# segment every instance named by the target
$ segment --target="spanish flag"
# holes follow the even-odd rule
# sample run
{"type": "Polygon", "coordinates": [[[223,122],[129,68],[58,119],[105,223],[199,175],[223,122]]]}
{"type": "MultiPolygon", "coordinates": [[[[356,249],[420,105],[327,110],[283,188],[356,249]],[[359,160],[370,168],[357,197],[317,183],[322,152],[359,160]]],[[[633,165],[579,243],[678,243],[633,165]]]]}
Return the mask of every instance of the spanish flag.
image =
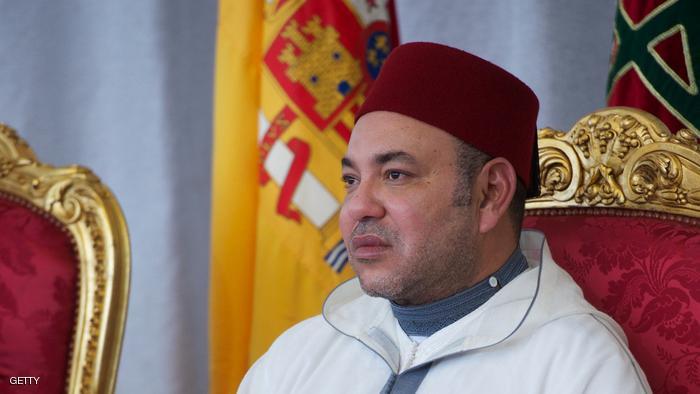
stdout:
{"type": "Polygon", "coordinates": [[[640,108],[657,116],[675,133],[681,128],[690,129],[700,138],[700,97],[697,77],[700,77],[700,0],[618,0],[612,56],[612,63],[608,83],[608,106],[620,105],[640,108]]]}
{"type": "Polygon", "coordinates": [[[266,1],[221,0],[219,12],[215,88],[211,277],[210,298],[210,384],[212,393],[229,393],[235,390],[247,369],[283,331],[301,320],[319,313],[325,297],[337,284],[353,276],[338,225],[338,213],[344,195],[339,163],[346,149],[355,113],[396,40],[391,0],[288,0],[266,1]]]}

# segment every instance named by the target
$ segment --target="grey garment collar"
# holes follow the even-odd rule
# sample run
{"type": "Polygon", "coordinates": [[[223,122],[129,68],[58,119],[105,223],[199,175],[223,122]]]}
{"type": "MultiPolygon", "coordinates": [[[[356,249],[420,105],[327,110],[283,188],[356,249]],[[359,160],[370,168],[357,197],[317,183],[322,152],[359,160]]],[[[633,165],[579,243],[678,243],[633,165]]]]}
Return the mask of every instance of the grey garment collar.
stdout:
{"type": "Polygon", "coordinates": [[[518,246],[500,269],[484,280],[469,288],[447,298],[424,305],[414,306],[401,306],[391,301],[392,312],[406,334],[410,336],[428,336],[453,323],[470,313],[486,302],[504,286],[528,268],[527,260],[518,246]]]}

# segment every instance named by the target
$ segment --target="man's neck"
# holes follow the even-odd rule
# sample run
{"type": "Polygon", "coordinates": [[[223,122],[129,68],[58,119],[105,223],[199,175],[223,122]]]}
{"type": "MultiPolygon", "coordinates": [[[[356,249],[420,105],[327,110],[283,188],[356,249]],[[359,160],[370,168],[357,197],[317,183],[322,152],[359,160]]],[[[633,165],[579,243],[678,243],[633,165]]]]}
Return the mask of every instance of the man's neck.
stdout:
{"type": "Polygon", "coordinates": [[[429,336],[441,329],[455,322],[475,310],[486,302],[504,286],[527,269],[527,262],[520,249],[516,248],[497,271],[493,272],[486,278],[465,290],[444,299],[427,304],[415,306],[402,306],[391,302],[392,312],[402,328],[409,336],[429,336]]]}

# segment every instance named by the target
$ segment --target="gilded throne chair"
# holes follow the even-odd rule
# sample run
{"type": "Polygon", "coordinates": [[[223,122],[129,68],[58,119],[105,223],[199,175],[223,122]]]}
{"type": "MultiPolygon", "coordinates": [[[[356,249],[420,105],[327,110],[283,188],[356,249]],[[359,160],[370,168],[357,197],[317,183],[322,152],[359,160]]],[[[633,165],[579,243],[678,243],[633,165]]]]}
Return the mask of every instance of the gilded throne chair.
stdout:
{"type": "Polygon", "coordinates": [[[700,150],[696,136],[686,129],[673,134],[656,118],[645,112],[629,108],[613,107],[589,114],[576,123],[568,133],[546,128],[538,131],[541,197],[527,201],[524,227],[539,229],[546,234],[554,258],[579,284],[589,302],[613,317],[625,330],[632,351],[646,375],[654,393],[699,393],[700,389],[700,150]]]}
{"type": "Polygon", "coordinates": [[[76,166],[57,168],[39,162],[30,147],[10,128],[0,124],[0,393],[113,393],[126,314],[129,283],[130,256],[127,230],[120,207],[109,189],[88,169],[76,166]]]}

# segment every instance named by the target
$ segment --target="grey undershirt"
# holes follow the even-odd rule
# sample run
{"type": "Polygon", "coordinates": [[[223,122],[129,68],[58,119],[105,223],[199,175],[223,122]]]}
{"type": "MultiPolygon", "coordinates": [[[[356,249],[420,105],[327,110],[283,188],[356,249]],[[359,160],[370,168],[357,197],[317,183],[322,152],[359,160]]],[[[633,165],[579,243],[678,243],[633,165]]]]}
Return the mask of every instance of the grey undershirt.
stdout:
{"type": "MultiPolygon", "coordinates": [[[[392,312],[407,335],[428,337],[443,328],[455,322],[473,311],[486,302],[504,286],[528,268],[527,262],[520,249],[516,249],[499,270],[477,284],[450,297],[428,304],[416,306],[402,306],[391,302],[392,312]]],[[[397,375],[392,374],[382,390],[381,394],[388,393],[415,393],[430,369],[430,363],[397,375]]]]}

